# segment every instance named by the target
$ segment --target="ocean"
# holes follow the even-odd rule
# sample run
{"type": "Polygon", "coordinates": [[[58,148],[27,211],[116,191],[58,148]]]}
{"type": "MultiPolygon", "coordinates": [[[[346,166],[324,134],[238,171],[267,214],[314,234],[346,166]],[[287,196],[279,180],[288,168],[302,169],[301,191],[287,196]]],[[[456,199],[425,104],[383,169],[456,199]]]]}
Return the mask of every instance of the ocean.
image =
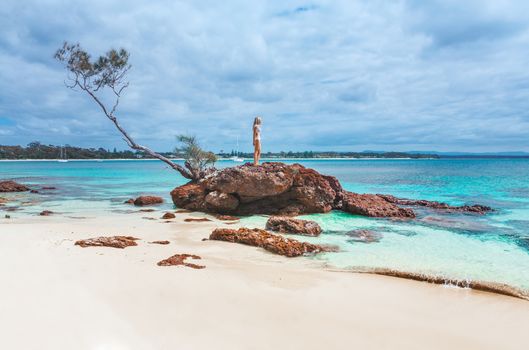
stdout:
{"type": "MultiPolygon", "coordinates": [[[[404,221],[361,217],[340,212],[309,215],[301,217],[317,221],[325,231],[318,238],[298,237],[307,241],[338,246],[339,252],[327,253],[310,258],[340,269],[385,268],[469,281],[474,280],[503,283],[529,291],[529,159],[433,159],[411,160],[406,159],[318,160],[284,161],[288,163],[298,162],[325,174],[336,176],[347,190],[362,193],[383,193],[408,198],[442,201],[455,205],[479,203],[493,207],[495,212],[482,216],[444,213],[427,210],[417,210],[417,219],[404,221]],[[374,233],[367,240],[357,236],[354,230],[368,230],[374,233]]],[[[143,194],[161,195],[167,200],[161,209],[172,209],[169,193],[174,187],[186,183],[182,177],[163,163],[155,160],[117,160],[113,161],[71,161],[64,163],[53,161],[0,161],[0,179],[11,179],[27,184],[56,187],[56,189],[34,194],[7,194],[13,201],[0,209],[4,211],[11,206],[17,206],[18,210],[4,213],[16,217],[35,215],[42,210],[47,209],[68,217],[90,217],[112,213],[118,215],[131,208],[122,204],[124,200],[143,194]]],[[[243,225],[251,227],[264,227],[266,216],[254,216],[241,219],[243,225]]],[[[229,161],[219,161],[218,167],[238,165],[229,161]]],[[[3,229],[0,218],[0,235],[3,229]]]]}

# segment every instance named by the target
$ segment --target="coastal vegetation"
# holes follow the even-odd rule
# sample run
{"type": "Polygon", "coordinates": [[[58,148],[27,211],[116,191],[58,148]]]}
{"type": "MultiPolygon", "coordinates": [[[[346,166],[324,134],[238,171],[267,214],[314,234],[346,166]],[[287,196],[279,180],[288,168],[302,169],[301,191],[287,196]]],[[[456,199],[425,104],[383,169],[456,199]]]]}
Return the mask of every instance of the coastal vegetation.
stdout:
{"type": "MultiPolygon", "coordinates": [[[[26,147],[22,146],[0,145],[0,159],[16,160],[17,159],[56,159],[60,157],[61,149],[66,156],[71,159],[133,159],[137,158],[156,159],[150,155],[140,151],[123,150],[99,148],[85,148],[68,145],[61,146],[53,145],[48,145],[35,141],[28,144],[26,147]]],[[[269,152],[263,153],[263,158],[268,159],[288,158],[297,159],[305,158],[309,159],[328,158],[386,158],[390,159],[403,158],[421,159],[430,158],[440,158],[440,155],[430,154],[416,154],[400,152],[321,152],[305,151],[301,152],[285,151],[279,152],[269,152]]],[[[178,147],[172,152],[156,152],[169,159],[187,159],[186,153],[183,147],[178,147]]],[[[218,159],[229,158],[237,153],[235,152],[226,152],[222,151],[213,155],[218,159]]],[[[254,153],[244,153],[238,152],[239,156],[245,158],[252,158],[254,153]]]]}

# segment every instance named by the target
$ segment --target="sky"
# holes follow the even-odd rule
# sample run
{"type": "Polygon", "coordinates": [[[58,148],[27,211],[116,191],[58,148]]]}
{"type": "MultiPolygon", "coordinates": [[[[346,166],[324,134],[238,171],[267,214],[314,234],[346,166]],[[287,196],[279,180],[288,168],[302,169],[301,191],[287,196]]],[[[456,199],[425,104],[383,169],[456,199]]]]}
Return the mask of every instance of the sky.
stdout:
{"type": "Polygon", "coordinates": [[[65,88],[66,71],[52,56],[64,41],[77,42],[95,57],[113,48],[126,48],[130,53],[129,85],[116,116],[139,143],[161,151],[174,149],[177,134],[196,135],[205,148],[215,151],[235,149],[238,137],[242,151],[250,151],[253,116],[262,115],[262,146],[264,152],[285,150],[344,151],[382,150],[389,151],[441,151],[488,152],[529,151],[529,0],[434,0],[234,1],[136,1],[3,0],[0,9],[0,144],[24,145],[32,141],[55,144],[126,149],[124,142],[92,100],[82,93],[65,88]]]}

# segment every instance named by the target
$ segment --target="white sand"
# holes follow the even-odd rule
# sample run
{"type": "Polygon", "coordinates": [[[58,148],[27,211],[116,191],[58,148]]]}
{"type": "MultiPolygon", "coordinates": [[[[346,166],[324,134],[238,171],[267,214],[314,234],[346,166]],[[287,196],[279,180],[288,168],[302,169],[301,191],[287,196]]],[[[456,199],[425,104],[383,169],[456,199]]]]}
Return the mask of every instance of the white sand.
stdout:
{"type": "Polygon", "coordinates": [[[222,242],[200,241],[222,222],[185,223],[181,220],[190,214],[178,214],[174,223],[144,220],[141,216],[160,217],[160,213],[120,214],[98,219],[66,219],[59,216],[0,219],[0,273],[2,284],[0,291],[0,349],[311,349],[526,349],[529,320],[529,302],[503,296],[381,276],[326,271],[313,260],[302,258],[289,259],[273,255],[261,249],[222,242]],[[77,239],[116,234],[131,235],[141,238],[138,246],[124,249],[104,248],[82,248],[72,245],[77,239]],[[158,267],[156,262],[177,253],[199,254],[204,259],[189,261],[207,266],[198,271],[187,267],[158,267]],[[147,244],[152,240],[170,240],[171,244],[164,246],[147,244]]]}

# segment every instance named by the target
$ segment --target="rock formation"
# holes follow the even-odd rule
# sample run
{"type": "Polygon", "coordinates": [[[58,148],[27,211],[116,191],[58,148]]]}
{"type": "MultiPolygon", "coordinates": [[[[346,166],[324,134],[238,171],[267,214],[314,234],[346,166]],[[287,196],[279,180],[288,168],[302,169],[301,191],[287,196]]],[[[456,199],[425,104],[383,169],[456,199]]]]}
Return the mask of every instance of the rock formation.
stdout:
{"type": "Polygon", "coordinates": [[[311,236],[317,236],[321,234],[322,230],[320,226],[316,222],[308,220],[304,220],[281,216],[273,216],[268,219],[266,225],[266,229],[269,230],[284,233],[290,233],[311,236]]]}
{"type": "Polygon", "coordinates": [[[189,210],[228,215],[249,215],[260,214],[293,216],[303,214],[328,212],[333,209],[370,217],[414,218],[416,213],[408,206],[420,206],[466,213],[483,213],[492,209],[479,205],[455,207],[443,203],[400,199],[389,195],[360,194],[344,191],[336,177],[322,175],[312,169],[306,168],[299,164],[289,165],[277,162],[268,162],[258,166],[247,164],[220,170],[197,182],[192,182],[176,188],[171,192],[172,200],[177,207],[189,210]]]}
{"type": "Polygon", "coordinates": [[[273,253],[289,257],[295,257],[303,255],[320,253],[333,250],[331,248],[299,241],[272,234],[264,230],[257,229],[239,228],[239,230],[218,228],[213,231],[209,238],[211,240],[228,241],[226,242],[239,243],[262,248],[273,253]]]}
{"type": "Polygon", "coordinates": [[[134,205],[138,206],[142,206],[159,204],[163,203],[163,199],[161,197],[153,196],[140,196],[134,200],[134,205]]]}
{"type": "Polygon", "coordinates": [[[26,186],[18,183],[14,181],[0,181],[0,192],[23,192],[30,191],[30,189],[26,186]]]}
{"type": "Polygon", "coordinates": [[[77,241],[75,244],[84,248],[87,247],[109,247],[118,248],[122,249],[131,246],[137,246],[136,240],[139,239],[134,237],[128,236],[111,236],[109,237],[99,237],[82,240],[77,241]]]}

